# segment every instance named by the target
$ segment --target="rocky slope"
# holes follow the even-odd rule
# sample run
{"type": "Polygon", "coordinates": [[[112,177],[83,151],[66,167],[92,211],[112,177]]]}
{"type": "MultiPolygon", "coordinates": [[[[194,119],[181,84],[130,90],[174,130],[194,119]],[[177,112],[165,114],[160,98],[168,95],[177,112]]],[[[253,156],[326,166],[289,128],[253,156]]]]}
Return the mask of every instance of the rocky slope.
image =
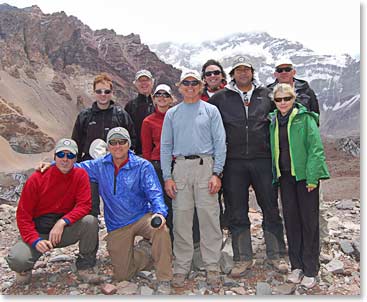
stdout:
{"type": "Polygon", "coordinates": [[[46,152],[52,149],[56,140],[63,136],[69,136],[77,114],[83,108],[91,105],[92,84],[94,76],[101,72],[108,72],[113,77],[115,100],[123,105],[136,94],[133,84],[135,72],[143,68],[151,69],[157,83],[168,83],[173,87],[181,72],[162,61],[141,42],[139,36],[133,34],[126,36],[118,35],[112,30],[105,29],[94,31],[73,16],[68,16],[63,12],[44,14],[37,6],[21,9],[4,4],[0,4],[0,134],[10,145],[14,151],[27,154],[46,152]]]}

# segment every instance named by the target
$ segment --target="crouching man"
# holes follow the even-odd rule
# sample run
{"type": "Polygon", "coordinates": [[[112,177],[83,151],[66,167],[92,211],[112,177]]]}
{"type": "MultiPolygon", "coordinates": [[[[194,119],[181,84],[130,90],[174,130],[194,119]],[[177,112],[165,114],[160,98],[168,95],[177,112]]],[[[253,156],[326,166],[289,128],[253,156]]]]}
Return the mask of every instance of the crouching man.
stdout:
{"type": "Polygon", "coordinates": [[[171,242],[168,229],[165,224],[165,218],[167,214],[167,207],[164,202],[162,189],[157,175],[152,164],[148,161],[135,155],[129,148],[131,144],[129,133],[125,128],[117,127],[110,130],[107,135],[107,147],[109,154],[94,160],[89,160],[74,164],[86,170],[91,181],[99,184],[99,193],[104,203],[104,217],[108,233],[107,240],[107,249],[111,258],[114,272],[114,278],[119,281],[132,279],[140,270],[150,270],[154,264],[158,281],[157,294],[169,294],[171,290],[170,282],[172,278],[172,253],[171,242]],[[150,241],[150,243],[144,240],[140,245],[134,247],[134,240],[136,236],[141,236],[150,241]],[[159,217],[162,222],[158,228],[151,227],[151,220],[155,217],[159,217]]]}
{"type": "Polygon", "coordinates": [[[17,223],[22,240],[15,244],[11,249],[9,255],[5,258],[12,270],[16,272],[16,283],[26,283],[30,281],[35,262],[46,252],[55,248],[66,247],[79,241],[79,254],[75,264],[79,271],[93,267],[96,262],[98,231],[98,222],[96,218],[88,214],[91,209],[91,194],[88,174],[82,169],[73,167],[78,151],[76,142],[70,139],[61,139],[56,145],[54,157],[56,166],[53,166],[44,173],[37,171],[31,175],[25,184],[19,201],[16,216],[17,223]]]}

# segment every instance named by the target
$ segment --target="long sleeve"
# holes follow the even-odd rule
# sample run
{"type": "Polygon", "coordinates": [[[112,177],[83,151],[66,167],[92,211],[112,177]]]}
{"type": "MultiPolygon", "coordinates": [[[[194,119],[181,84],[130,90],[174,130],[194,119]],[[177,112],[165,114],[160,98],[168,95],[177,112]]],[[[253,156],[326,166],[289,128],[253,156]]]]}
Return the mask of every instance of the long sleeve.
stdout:
{"type": "Polygon", "coordinates": [[[161,156],[160,154],[162,173],[163,171],[163,178],[165,181],[172,178],[171,171],[172,158],[173,148],[173,127],[170,113],[170,109],[166,115],[164,119],[162,130],[161,141],[161,156]]]}
{"type": "Polygon", "coordinates": [[[141,131],[142,154],[143,158],[144,158],[148,160],[152,160],[153,140],[152,133],[152,129],[146,117],[143,121],[141,131]]]}
{"type": "Polygon", "coordinates": [[[213,172],[220,173],[222,172],[226,157],[226,135],[224,127],[221,116],[218,109],[215,106],[213,112],[212,121],[211,134],[214,146],[214,163],[213,172]]]}
{"type": "Polygon", "coordinates": [[[33,220],[34,213],[34,209],[39,201],[39,188],[37,180],[33,174],[26,182],[23,188],[19,202],[16,214],[16,219],[19,231],[23,241],[30,245],[34,242],[40,238],[40,237],[35,227],[35,224],[33,220]]]}

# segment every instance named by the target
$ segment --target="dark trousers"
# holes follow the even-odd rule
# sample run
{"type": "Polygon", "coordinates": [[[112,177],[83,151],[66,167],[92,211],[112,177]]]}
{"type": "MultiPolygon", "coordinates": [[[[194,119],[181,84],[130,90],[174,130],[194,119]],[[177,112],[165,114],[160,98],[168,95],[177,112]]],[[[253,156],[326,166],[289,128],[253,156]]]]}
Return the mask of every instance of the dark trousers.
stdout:
{"type": "Polygon", "coordinates": [[[295,269],[302,269],[305,275],[309,277],[313,277],[317,276],[319,269],[319,250],[320,246],[319,233],[319,186],[312,191],[308,193],[305,181],[298,181],[288,172],[282,172],[280,179],[280,185],[283,213],[285,223],[286,233],[288,244],[288,252],[292,270],[295,269]]]}
{"type": "Polygon", "coordinates": [[[98,217],[98,216],[100,213],[100,202],[99,187],[98,183],[92,182],[90,182],[92,199],[92,208],[90,214],[91,215],[95,216],[93,217],[98,217]]]}
{"type": "Polygon", "coordinates": [[[272,172],[271,159],[231,160],[227,160],[224,168],[223,189],[225,208],[225,217],[228,219],[229,229],[232,235],[232,245],[234,256],[234,261],[252,260],[253,256],[250,228],[250,221],[248,216],[249,206],[249,186],[252,185],[256,196],[257,201],[262,211],[263,217],[262,225],[266,247],[266,254],[269,259],[278,259],[281,251],[285,249],[284,235],[282,222],[279,212],[277,200],[275,197],[272,182],[272,172]]]}
{"type": "Polygon", "coordinates": [[[167,226],[168,226],[172,244],[173,244],[174,239],[173,230],[173,219],[172,206],[172,202],[171,198],[167,195],[164,189],[164,182],[160,162],[159,160],[153,160],[151,162],[158,176],[163,191],[165,204],[167,205],[168,209],[168,214],[166,218],[166,222],[167,226]]]}

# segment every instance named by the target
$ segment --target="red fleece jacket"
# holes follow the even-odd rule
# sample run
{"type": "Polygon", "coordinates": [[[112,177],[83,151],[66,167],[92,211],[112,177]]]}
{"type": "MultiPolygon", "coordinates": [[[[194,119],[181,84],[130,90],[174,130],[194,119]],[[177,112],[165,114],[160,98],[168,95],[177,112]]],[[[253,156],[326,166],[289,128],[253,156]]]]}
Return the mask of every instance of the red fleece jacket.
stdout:
{"type": "Polygon", "coordinates": [[[40,238],[35,226],[33,219],[43,215],[51,213],[60,214],[64,214],[63,217],[68,224],[72,224],[79,220],[90,212],[91,208],[91,193],[89,179],[88,175],[85,170],[78,168],[73,168],[68,174],[62,174],[56,166],[53,166],[43,173],[37,172],[33,173],[25,183],[19,202],[16,215],[17,224],[23,241],[31,245],[40,238]]]}
{"type": "Polygon", "coordinates": [[[160,142],[162,129],[165,113],[159,112],[156,108],[156,111],[144,119],[141,130],[142,153],[142,157],[148,160],[160,160],[160,142]]]}

